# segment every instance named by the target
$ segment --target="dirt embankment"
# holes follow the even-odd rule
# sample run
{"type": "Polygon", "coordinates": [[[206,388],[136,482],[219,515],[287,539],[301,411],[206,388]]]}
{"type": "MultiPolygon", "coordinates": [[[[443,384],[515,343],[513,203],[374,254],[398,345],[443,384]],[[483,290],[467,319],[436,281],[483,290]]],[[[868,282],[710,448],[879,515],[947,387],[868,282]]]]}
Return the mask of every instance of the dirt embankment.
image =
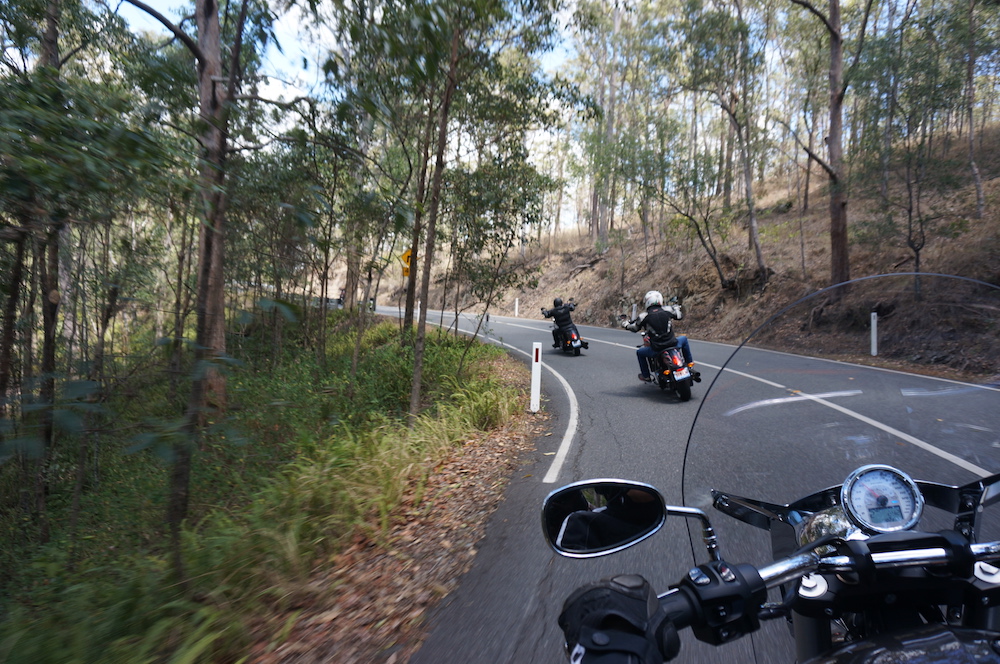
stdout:
{"type": "MultiPolygon", "coordinates": [[[[513,316],[516,302],[520,317],[540,318],[539,308],[552,306],[553,297],[574,298],[578,306],[573,318],[588,325],[614,325],[618,314],[629,314],[647,290],[655,289],[681,300],[686,317],[679,327],[694,337],[726,342],[740,341],[771,313],[803,296],[830,285],[828,207],[818,194],[808,212],[787,208],[781,191],[763,197],[758,220],[764,259],[770,276],[765,283],[760,282],[755,257],[748,245],[748,233],[737,229],[717,245],[722,277],[733,281],[734,287],[722,289],[720,274],[695,236],[682,229],[667,234],[627,227],[625,240],[603,251],[596,250],[594,241],[573,231],[545,241],[526,258],[529,266],[538,270],[538,287],[509,293],[491,310],[513,316]]],[[[952,274],[1000,284],[1000,212],[987,207],[986,218],[974,220],[974,193],[965,190],[937,203],[950,211],[952,222],[937,225],[920,254],[921,272],[952,274]]],[[[855,278],[877,274],[914,271],[914,256],[900,233],[879,235],[872,230],[886,212],[868,208],[864,200],[852,202],[851,276],[855,278]]],[[[987,201],[1000,199],[1000,178],[986,182],[987,201]]]]}

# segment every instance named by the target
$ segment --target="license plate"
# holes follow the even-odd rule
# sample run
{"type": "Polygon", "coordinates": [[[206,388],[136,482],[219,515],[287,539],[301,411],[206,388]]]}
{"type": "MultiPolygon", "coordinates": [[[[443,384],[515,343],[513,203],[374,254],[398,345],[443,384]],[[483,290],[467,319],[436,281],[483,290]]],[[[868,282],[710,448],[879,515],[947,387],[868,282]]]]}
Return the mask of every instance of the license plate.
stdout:
{"type": "Polygon", "coordinates": [[[576,340],[572,342],[572,345],[575,349],[575,347],[579,347],[581,346],[581,342],[578,340],[576,340]]]}
{"type": "Polygon", "coordinates": [[[682,380],[687,378],[691,375],[688,368],[683,368],[675,371],[673,375],[674,375],[675,380],[682,380]]]}

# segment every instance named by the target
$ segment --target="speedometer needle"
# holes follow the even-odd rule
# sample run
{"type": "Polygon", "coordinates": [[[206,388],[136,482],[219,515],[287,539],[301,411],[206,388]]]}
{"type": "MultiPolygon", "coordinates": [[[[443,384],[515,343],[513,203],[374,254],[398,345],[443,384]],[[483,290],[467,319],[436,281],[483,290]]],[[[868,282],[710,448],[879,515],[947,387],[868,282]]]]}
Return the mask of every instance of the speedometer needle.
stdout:
{"type": "Polygon", "coordinates": [[[881,496],[881,494],[880,494],[869,487],[869,486],[862,482],[860,482],[861,486],[864,488],[876,498],[882,497],[881,496]]]}

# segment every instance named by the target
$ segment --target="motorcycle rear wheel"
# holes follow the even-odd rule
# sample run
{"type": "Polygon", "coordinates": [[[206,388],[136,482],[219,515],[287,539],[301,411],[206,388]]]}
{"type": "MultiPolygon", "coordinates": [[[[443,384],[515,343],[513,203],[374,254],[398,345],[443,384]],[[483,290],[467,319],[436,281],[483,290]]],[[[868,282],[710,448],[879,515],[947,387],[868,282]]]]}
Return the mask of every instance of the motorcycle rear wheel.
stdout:
{"type": "Polygon", "coordinates": [[[676,391],[680,401],[685,402],[690,400],[692,393],[690,381],[686,379],[676,384],[676,391]]]}

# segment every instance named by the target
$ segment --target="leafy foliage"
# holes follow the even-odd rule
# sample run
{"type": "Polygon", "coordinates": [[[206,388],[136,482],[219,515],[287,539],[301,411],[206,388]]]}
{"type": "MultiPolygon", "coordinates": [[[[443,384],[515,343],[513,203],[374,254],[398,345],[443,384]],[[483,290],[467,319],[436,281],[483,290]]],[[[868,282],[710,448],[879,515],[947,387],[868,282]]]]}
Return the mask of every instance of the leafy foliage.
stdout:
{"type": "MultiPolygon", "coordinates": [[[[152,454],[131,450],[129,437],[106,440],[103,482],[89,490],[84,515],[87,537],[75,550],[65,545],[63,529],[47,547],[15,546],[17,522],[4,520],[4,560],[20,560],[21,575],[6,584],[13,598],[0,631],[7,662],[67,662],[206,661],[239,654],[248,637],[242,619],[260,602],[289,606],[320,591],[304,583],[310,570],[336,553],[356,528],[379,529],[406,488],[424,476],[442,455],[470,435],[502,425],[521,398],[494,378],[490,365],[502,351],[488,346],[475,346],[475,360],[461,376],[454,373],[466,343],[445,335],[431,337],[424,376],[433,406],[411,430],[402,425],[406,414],[398,405],[408,392],[411,360],[393,323],[381,323],[365,331],[363,361],[352,398],[340,382],[354,334],[344,326],[330,338],[330,372],[321,375],[314,355],[292,344],[269,370],[239,370],[230,378],[241,407],[229,422],[215,428],[198,454],[194,483],[198,505],[183,542],[195,588],[186,596],[169,581],[168,567],[159,538],[159,503],[165,466],[152,454]]],[[[111,401],[106,408],[123,413],[125,404],[111,401]]],[[[0,465],[1,478],[14,468],[0,465]]],[[[144,410],[155,413],[157,404],[147,403],[144,410]]],[[[67,507],[53,507],[54,517],[67,507]]]]}

